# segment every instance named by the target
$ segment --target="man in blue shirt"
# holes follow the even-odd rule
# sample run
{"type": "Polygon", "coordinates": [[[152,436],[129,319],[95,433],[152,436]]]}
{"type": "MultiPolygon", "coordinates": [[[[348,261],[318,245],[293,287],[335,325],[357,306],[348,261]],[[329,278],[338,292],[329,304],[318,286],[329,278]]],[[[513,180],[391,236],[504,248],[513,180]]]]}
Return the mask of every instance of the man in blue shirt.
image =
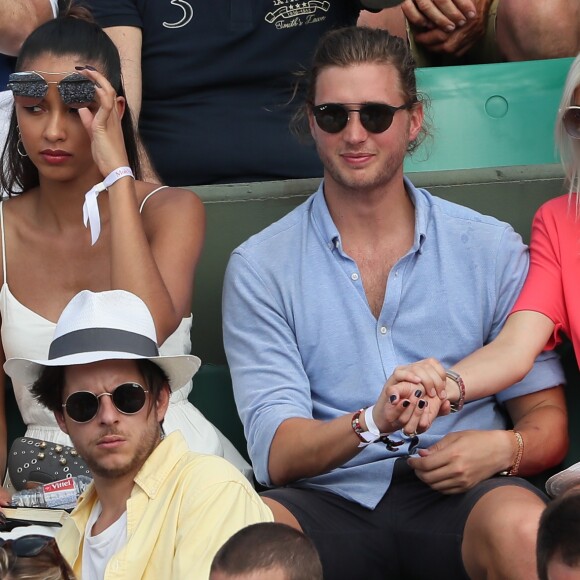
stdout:
{"type": "Polygon", "coordinates": [[[224,289],[224,338],[237,401],[257,479],[266,486],[285,486],[265,493],[277,519],[301,528],[313,539],[320,553],[326,578],[533,578],[535,574],[535,538],[545,496],[515,474],[531,475],[561,461],[568,441],[561,369],[553,354],[543,354],[525,380],[496,396],[466,390],[457,374],[446,385],[449,401],[430,396],[434,385],[441,390],[446,368],[497,336],[526,277],[528,257],[525,245],[509,225],[430,195],[403,177],[403,160],[423,136],[423,109],[416,92],[414,65],[404,41],[379,30],[349,28],[325,34],[313,58],[304,113],[325,169],[323,185],[304,204],[239,247],[229,260],[224,289]],[[459,412],[447,415],[450,401],[459,412]],[[416,362],[429,354],[439,359],[416,362]]]}

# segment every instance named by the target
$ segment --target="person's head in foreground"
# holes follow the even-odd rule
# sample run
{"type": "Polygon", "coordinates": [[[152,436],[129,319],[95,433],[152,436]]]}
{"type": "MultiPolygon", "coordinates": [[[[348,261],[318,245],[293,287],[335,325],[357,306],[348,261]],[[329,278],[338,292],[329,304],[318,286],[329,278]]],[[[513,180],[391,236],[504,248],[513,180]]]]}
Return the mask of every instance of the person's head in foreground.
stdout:
{"type": "Polygon", "coordinates": [[[76,295],[64,310],[58,322],[47,360],[35,361],[14,358],[6,361],[6,372],[35,384],[30,388],[39,402],[54,413],[61,429],[69,435],[79,453],[85,460],[96,479],[124,478],[130,482],[162,438],[162,422],[169,402],[170,386],[177,388],[189,380],[199,366],[199,358],[186,355],[167,357],[159,356],[153,320],[144,302],[129,292],[116,290],[98,293],[83,291],[76,295]]]}
{"type": "Polygon", "coordinates": [[[323,580],[322,566],[314,544],[301,532],[284,524],[272,523],[257,523],[242,529],[232,536],[216,554],[211,567],[210,580],[323,580]]]}
{"type": "Polygon", "coordinates": [[[537,545],[537,555],[538,573],[540,580],[580,580],[580,482],[575,487],[571,487],[560,496],[548,504],[541,518],[539,527],[537,545]]]}
{"type": "Polygon", "coordinates": [[[75,576],[70,567],[61,554],[53,537],[38,535],[26,535],[10,540],[0,540],[0,580],[75,580],[75,576]]]}

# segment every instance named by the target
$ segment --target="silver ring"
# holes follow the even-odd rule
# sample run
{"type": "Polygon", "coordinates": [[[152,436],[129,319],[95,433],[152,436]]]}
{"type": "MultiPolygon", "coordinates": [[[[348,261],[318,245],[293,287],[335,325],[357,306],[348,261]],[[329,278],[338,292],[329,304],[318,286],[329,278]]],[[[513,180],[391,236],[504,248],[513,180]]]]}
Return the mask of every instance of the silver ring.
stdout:
{"type": "Polygon", "coordinates": [[[406,433],[404,429],[401,429],[401,431],[402,435],[406,438],[411,439],[417,436],[418,435],[417,431],[414,431],[414,432],[410,434],[406,433]]]}

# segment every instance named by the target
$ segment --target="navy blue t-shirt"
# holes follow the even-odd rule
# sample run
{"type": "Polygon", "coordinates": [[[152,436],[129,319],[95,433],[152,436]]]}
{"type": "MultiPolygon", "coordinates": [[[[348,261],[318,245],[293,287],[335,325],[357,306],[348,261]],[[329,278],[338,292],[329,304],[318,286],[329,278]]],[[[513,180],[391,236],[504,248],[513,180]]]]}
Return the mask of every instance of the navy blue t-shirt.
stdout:
{"type": "Polygon", "coordinates": [[[322,168],[314,147],[302,144],[288,131],[289,119],[302,99],[298,96],[291,105],[294,78],[292,73],[309,65],[313,50],[320,36],[330,28],[354,24],[361,8],[356,0],[307,0],[300,2],[281,0],[92,0],[93,10],[102,27],[131,26],[141,28],[143,33],[142,59],[143,91],[140,130],[155,166],[164,182],[170,185],[187,185],[314,177],[322,175],[322,168]]]}
{"type": "Polygon", "coordinates": [[[7,90],[6,83],[7,85],[9,74],[14,71],[14,66],[16,61],[16,57],[8,56],[0,53],[0,91],[7,90]]]}

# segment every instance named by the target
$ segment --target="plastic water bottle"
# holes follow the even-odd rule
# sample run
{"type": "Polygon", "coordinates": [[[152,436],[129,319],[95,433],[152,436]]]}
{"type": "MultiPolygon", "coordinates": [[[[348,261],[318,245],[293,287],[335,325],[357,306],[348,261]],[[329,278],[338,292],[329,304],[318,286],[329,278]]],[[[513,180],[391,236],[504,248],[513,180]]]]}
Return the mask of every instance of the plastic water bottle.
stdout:
{"type": "Polygon", "coordinates": [[[22,490],[13,494],[11,500],[11,506],[18,507],[32,507],[65,509],[71,509],[75,507],[78,498],[92,481],[90,477],[83,475],[79,475],[35,487],[35,488],[22,490]]]}

